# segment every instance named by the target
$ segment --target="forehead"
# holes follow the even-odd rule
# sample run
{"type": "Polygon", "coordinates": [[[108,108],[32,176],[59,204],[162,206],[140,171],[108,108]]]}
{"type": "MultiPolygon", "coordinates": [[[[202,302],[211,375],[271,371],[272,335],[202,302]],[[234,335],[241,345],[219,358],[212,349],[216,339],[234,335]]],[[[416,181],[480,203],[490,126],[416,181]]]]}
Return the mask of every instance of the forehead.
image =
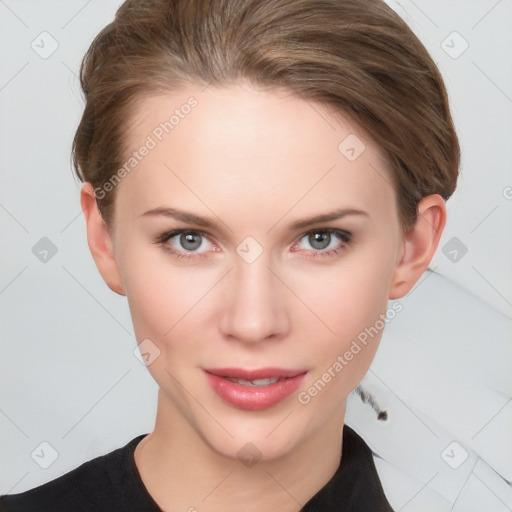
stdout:
{"type": "Polygon", "coordinates": [[[264,90],[246,84],[220,88],[190,87],[182,91],[146,97],[138,102],[126,134],[130,152],[126,157],[145,146],[149,149],[119,186],[120,203],[129,198],[134,215],[146,208],[183,202],[180,206],[196,206],[205,214],[205,202],[214,211],[226,210],[226,204],[243,205],[247,215],[264,210],[274,216],[294,208],[306,213],[318,213],[318,207],[324,205],[378,209],[388,209],[396,203],[388,164],[380,149],[366,133],[348,117],[336,114],[326,105],[301,99],[288,91],[280,89],[264,90]]]}

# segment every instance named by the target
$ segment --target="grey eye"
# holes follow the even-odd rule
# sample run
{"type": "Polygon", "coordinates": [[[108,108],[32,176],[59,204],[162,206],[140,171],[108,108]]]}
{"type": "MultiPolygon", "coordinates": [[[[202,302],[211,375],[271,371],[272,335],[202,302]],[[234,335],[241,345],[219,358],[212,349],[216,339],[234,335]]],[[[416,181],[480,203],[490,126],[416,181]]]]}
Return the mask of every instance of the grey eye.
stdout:
{"type": "Polygon", "coordinates": [[[308,241],[313,248],[320,250],[324,249],[330,245],[331,239],[331,233],[327,232],[315,232],[308,235],[308,241]]]}
{"type": "Polygon", "coordinates": [[[203,239],[202,235],[192,232],[188,233],[183,233],[175,236],[179,236],[179,242],[182,248],[186,250],[192,251],[197,249],[201,246],[203,239]]]}

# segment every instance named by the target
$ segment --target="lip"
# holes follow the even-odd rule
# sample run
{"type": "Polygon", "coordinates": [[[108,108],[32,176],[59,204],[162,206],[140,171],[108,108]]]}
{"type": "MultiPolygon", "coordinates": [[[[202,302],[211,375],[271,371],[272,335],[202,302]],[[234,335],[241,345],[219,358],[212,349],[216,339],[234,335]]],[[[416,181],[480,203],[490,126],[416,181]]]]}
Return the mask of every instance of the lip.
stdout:
{"type": "Polygon", "coordinates": [[[267,409],[279,403],[287,398],[298,389],[306,376],[307,370],[294,370],[279,368],[264,368],[252,370],[248,370],[237,368],[217,368],[213,369],[203,369],[210,385],[220,398],[226,403],[234,407],[245,410],[257,411],[267,409]],[[284,380],[264,386],[249,386],[233,382],[222,377],[231,377],[246,380],[252,380],[268,378],[284,378],[284,380]]]}

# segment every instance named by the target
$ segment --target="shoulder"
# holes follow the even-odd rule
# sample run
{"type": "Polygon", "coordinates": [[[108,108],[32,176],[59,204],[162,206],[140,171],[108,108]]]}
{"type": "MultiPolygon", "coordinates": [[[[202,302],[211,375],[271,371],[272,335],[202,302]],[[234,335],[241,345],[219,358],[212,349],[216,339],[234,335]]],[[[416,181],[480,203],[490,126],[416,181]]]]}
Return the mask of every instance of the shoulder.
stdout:
{"type": "Polygon", "coordinates": [[[386,497],[375,466],[372,452],[364,440],[351,428],[345,425],[343,431],[342,452],[340,465],[332,478],[321,491],[310,500],[303,509],[303,512],[315,512],[319,511],[326,512],[342,510],[349,512],[360,512],[364,511],[381,512],[394,512],[386,497]]]}
{"type": "Polygon", "coordinates": [[[357,434],[353,429],[345,425],[343,433],[343,439],[341,473],[343,478],[350,488],[351,496],[350,500],[358,504],[357,509],[384,512],[394,512],[386,497],[374,463],[373,453],[362,437],[357,434]]]}
{"type": "Polygon", "coordinates": [[[123,487],[127,486],[133,477],[130,459],[136,446],[147,434],[143,434],[130,441],[122,447],[88,461],[62,476],[36,487],[18,494],[9,494],[0,496],[0,512],[79,512],[93,510],[97,511],[108,510],[116,510],[120,500],[125,498],[116,494],[123,494],[123,487]]]}

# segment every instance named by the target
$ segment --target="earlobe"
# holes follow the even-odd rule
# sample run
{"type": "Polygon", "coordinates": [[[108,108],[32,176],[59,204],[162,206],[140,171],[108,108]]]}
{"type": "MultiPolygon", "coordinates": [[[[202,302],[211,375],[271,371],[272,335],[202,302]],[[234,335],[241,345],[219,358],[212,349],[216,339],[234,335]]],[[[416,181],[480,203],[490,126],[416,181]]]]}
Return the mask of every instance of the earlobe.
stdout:
{"type": "Polygon", "coordinates": [[[86,182],[82,185],[80,197],[80,201],[86,224],[88,245],[99,272],[111,290],[121,295],[126,295],[124,287],[115,257],[111,235],[99,211],[93,187],[91,183],[86,182]]]}
{"type": "Polygon", "coordinates": [[[446,208],[444,199],[438,193],[424,197],[418,204],[418,213],[416,222],[403,237],[403,245],[402,254],[394,272],[389,295],[389,299],[397,299],[406,295],[413,287],[428,267],[434,255],[446,223],[446,208]]]}

